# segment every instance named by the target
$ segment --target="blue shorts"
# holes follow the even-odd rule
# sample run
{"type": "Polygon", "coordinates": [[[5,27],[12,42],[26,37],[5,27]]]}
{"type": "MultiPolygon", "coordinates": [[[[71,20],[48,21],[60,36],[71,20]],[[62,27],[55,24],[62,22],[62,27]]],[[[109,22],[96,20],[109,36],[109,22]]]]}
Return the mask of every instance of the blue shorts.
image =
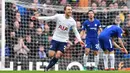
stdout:
{"type": "Polygon", "coordinates": [[[62,51],[60,52],[64,53],[64,49],[66,48],[67,44],[66,42],[61,42],[54,40],[52,40],[51,43],[50,49],[48,50],[58,51],[62,51]]]}
{"type": "Polygon", "coordinates": [[[99,42],[100,46],[104,52],[105,51],[108,50],[110,52],[114,50],[111,39],[109,37],[103,36],[99,36],[99,42]]]}
{"type": "Polygon", "coordinates": [[[98,51],[99,49],[99,47],[98,38],[86,38],[86,48],[90,48],[91,50],[98,51]]]}

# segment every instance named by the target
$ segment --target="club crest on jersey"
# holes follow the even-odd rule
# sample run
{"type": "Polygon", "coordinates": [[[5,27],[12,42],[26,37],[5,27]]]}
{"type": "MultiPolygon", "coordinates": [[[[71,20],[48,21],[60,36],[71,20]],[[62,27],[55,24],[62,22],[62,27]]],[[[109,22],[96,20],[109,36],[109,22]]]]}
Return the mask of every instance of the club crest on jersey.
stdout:
{"type": "Polygon", "coordinates": [[[65,31],[66,30],[67,32],[68,29],[69,28],[61,25],[57,28],[61,28],[60,29],[65,31]]]}
{"type": "Polygon", "coordinates": [[[97,26],[97,24],[94,25],[97,26]]]}

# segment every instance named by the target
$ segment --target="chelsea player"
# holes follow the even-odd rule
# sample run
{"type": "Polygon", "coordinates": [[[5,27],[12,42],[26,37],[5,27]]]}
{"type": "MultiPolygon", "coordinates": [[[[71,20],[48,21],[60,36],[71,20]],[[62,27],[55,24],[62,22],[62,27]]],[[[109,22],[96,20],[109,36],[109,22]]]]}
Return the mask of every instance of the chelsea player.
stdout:
{"type": "Polygon", "coordinates": [[[86,42],[85,40],[86,44],[85,53],[83,58],[84,60],[84,69],[86,69],[86,65],[87,63],[88,57],[90,50],[93,50],[94,52],[94,54],[95,68],[93,69],[97,70],[98,65],[99,61],[99,50],[98,52],[99,48],[98,35],[99,34],[97,33],[102,31],[100,21],[98,19],[94,18],[94,14],[95,15],[93,10],[89,10],[87,14],[88,14],[88,20],[84,21],[83,25],[82,26],[82,30],[80,34],[82,38],[86,31],[86,42]]]}
{"type": "Polygon", "coordinates": [[[104,59],[104,64],[105,70],[109,70],[108,65],[108,56],[109,54],[110,62],[111,64],[109,65],[111,65],[110,70],[115,70],[114,65],[115,61],[114,50],[113,46],[116,46],[114,47],[118,48],[123,52],[127,54],[128,52],[124,46],[122,40],[122,36],[124,36],[128,35],[128,31],[126,30],[122,30],[122,28],[116,25],[109,25],[111,26],[107,26],[100,34],[99,37],[99,41],[100,45],[104,52],[104,57],[103,55],[104,59]],[[120,46],[114,41],[114,37],[117,37],[118,39],[118,43],[119,41],[120,46]]]}

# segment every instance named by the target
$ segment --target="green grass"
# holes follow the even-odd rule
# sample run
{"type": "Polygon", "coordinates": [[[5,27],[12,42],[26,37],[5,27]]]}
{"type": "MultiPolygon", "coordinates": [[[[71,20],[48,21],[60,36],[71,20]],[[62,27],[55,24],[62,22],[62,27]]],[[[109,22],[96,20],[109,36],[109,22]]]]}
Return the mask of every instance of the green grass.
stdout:
{"type": "Polygon", "coordinates": [[[46,72],[40,71],[0,71],[0,73],[130,73],[130,71],[50,71],[46,72]]]}

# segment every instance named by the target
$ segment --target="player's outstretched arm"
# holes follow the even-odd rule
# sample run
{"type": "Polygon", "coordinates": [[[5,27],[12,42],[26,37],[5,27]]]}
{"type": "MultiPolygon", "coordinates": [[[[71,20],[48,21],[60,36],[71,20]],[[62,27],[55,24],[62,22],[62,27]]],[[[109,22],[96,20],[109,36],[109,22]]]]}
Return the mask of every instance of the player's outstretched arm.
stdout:
{"type": "Polygon", "coordinates": [[[82,46],[85,46],[85,44],[81,39],[80,35],[76,27],[76,26],[75,24],[72,28],[75,34],[75,35],[82,46]]]}
{"type": "Polygon", "coordinates": [[[39,20],[49,21],[53,20],[53,21],[57,19],[58,14],[57,14],[53,16],[32,16],[31,19],[34,20],[38,19],[39,20]]]}
{"type": "Polygon", "coordinates": [[[85,30],[82,30],[80,33],[81,38],[83,38],[84,34],[85,34],[85,30]]]}

